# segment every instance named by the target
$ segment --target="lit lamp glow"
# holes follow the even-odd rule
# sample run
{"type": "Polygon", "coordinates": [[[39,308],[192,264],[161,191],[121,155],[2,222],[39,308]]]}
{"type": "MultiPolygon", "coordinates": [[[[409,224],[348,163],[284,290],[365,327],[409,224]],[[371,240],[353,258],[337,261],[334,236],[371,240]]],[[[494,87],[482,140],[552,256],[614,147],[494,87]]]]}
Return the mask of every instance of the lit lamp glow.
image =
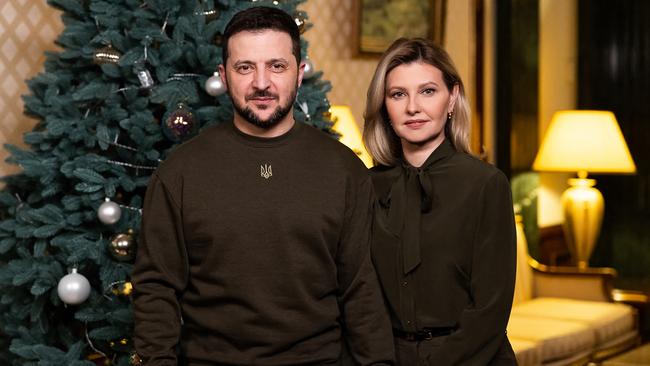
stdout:
{"type": "Polygon", "coordinates": [[[533,169],[539,171],[568,172],[577,172],[578,177],[567,180],[570,186],[562,195],[561,200],[564,216],[563,230],[569,251],[580,268],[586,268],[600,231],[604,208],[603,196],[595,187],[595,179],[587,179],[587,173],[636,173],[636,168],[614,114],[608,111],[576,110],[555,112],[533,165],[533,169]]]}
{"type": "Polygon", "coordinates": [[[338,105],[330,106],[330,113],[334,122],[333,129],[341,135],[339,141],[355,152],[368,168],[373,166],[372,158],[367,151],[363,143],[361,133],[354,119],[352,112],[348,106],[338,105]]]}

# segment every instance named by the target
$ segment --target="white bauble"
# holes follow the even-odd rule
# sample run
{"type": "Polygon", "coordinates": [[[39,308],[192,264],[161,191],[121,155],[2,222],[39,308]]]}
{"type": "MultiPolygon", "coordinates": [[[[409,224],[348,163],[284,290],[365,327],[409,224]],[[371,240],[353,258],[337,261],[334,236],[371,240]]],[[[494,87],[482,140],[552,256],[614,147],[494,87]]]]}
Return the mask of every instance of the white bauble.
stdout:
{"type": "Polygon", "coordinates": [[[98,217],[101,222],[105,224],[110,225],[118,222],[121,216],[121,209],[119,205],[111,201],[107,198],[105,202],[100,205],[97,212],[98,217]]]}
{"type": "Polygon", "coordinates": [[[218,96],[224,94],[227,90],[226,86],[223,82],[218,72],[215,72],[211,77],[206,80],[204,87],[207,93],[212,96],[218,96]]]}
{"type": "Polygon", "coordinates": [[[58,296],[63,302],[69,305],[76,305],[84,302],[89,296],[91,289],[89,281],[82,275],[78,273],[75,267],[70,273],[60,279],[57,289],[58,296]]]}

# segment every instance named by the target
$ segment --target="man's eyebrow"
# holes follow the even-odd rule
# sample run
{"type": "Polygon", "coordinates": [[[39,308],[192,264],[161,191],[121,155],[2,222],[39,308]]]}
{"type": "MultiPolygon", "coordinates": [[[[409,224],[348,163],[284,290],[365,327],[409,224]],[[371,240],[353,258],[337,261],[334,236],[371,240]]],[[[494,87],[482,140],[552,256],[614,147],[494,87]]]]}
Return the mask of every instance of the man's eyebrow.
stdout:
{"type": "Polygon", "coordinates": [[[283,58],[275,58],[265,62],[268,64],[276,63],[279,62],[287,64],[289,63],[288,60],[287,60],[283,58]]]}
{"type": "Polygon", "coordinates": [[[234,67],[239,66],[243,64],[253,64],[253,62],[248,60],[237,60],[237,61],[233,63],[233,65],[234,67]]]}

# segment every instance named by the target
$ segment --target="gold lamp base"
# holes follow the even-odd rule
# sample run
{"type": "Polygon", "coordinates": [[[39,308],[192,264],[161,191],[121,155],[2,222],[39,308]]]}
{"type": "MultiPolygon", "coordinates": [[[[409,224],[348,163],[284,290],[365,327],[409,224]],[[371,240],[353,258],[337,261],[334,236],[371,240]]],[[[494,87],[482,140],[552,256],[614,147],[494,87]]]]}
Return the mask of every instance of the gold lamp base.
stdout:
{"type": "Polygon", "coordinates": [[[563,230],[569,251],[579,268],[587,268],[589,259],[594,248],[600,231],[603,216],[604,206],[604,200],[602,195],[599,190],[594,187],[596,181],[593,179],[586,179],[587,172],[578,172],[579,178],[568,179],[570,187],[562,194],[561,203],[563,208],[564,216],[563,230]]]}

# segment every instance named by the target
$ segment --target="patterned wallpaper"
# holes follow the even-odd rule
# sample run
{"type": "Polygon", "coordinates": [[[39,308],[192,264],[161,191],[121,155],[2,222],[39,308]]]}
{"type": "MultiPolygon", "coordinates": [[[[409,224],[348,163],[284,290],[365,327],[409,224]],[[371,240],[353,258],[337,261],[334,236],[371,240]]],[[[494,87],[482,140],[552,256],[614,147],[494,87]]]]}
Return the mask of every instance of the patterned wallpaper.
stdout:
{"type": "Polygon", "coordinates": [[[313,26],[305,33],[305,37],[309,43],[308,54],[316,70],[324,71],[323,77],[332,83],[333,89],[328,95],[331,104],[342,104],[350,106],[356,121],[359,126],[363,124],[362,117],[365,106],[366,93],[379,57],[369,58],[353,58],[353,19],[354,13],[353,0],[310,0],[301,5],[300,9],[306,11],[313,26]]]}
{"type": "MultiPolygon", "coordinates": [[[[9,143],[20,145],[22,141],[22,134],[31,129],[35,122],[22,114],[23,106],[21,96],[27,92],[25,80],[34,76],[43,69],[44,58],[44,51],[55,49],[54,41],[63,28],[60,18],[60,12],[47,5],[45,0],[0,0],[0,144],[9,143]]],[[[8,154],[5,149],[0,149],[0,176],[16,172],[17,168],[4,162],[8,154]]]]}

